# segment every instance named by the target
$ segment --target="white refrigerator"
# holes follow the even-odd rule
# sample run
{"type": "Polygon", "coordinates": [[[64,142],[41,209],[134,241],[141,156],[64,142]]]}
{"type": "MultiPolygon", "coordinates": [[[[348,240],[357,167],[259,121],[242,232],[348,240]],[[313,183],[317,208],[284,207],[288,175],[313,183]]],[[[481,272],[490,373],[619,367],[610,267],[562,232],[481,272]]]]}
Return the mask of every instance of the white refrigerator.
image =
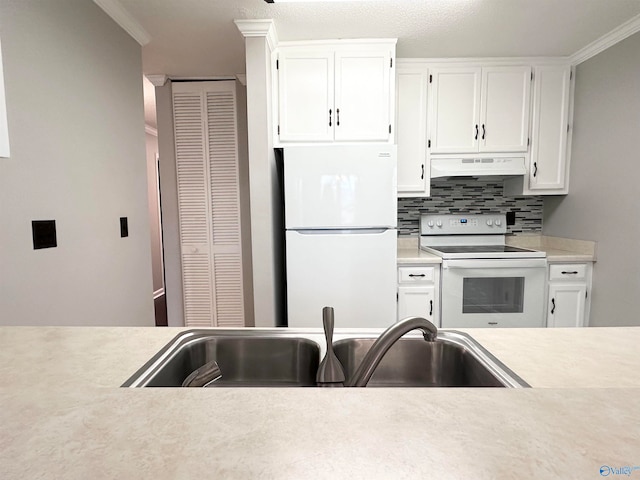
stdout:
{"type": "Polygon", "coordinates": [[[396,321],[397,191],[396,147],[392,145],[357,145],[298,146],[284,148],[284,190],[288,327],[320,327],[322,323],[322,308],[329,305],[335,309],[335,327],[388,327],[396,321]]]}

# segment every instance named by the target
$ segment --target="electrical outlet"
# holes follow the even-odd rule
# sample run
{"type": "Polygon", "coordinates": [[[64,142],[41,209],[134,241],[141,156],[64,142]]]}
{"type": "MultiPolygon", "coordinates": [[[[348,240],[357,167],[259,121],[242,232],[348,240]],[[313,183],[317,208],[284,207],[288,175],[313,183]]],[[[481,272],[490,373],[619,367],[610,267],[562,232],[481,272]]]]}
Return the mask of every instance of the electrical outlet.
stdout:
{"type": "Polygon", "coordinates": [[[515,216],[515,211],[511,211],[506,213],[506,219],[507,225],[515,225],[516,215],[515,216]]]}
{"type": "Polygon", "coordinates": [[[40,220],[38,221],[32,221],[32,226],[33,248],[36,249],[52,248],[57,247],[57,240],[55,220],[40,220]]]}

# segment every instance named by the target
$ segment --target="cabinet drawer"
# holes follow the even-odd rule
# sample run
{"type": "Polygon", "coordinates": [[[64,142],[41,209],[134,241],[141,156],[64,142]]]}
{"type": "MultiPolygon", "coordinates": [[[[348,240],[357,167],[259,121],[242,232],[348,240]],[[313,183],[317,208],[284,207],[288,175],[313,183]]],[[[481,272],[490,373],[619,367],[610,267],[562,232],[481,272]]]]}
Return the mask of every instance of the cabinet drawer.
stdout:
{"type": "Polygon", "coordinates": [[[586,278],[587,268],[587,264],[551,264],[549,267],[549,280],[583,280],[586,278]]]}
{"type": "Polygon", "coordinates": [[[401,267],[398,269],[399,273],[399,283],[433,283],[435,278],[435,267],[419,267],[401,267]]]}

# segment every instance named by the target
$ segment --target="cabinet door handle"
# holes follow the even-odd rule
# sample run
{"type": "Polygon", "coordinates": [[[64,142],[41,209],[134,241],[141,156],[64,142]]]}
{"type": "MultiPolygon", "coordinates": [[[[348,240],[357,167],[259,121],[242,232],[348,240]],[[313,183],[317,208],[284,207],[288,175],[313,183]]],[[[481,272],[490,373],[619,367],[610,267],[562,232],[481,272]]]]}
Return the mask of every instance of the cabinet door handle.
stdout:
{"type": "Polygon", "coordinates": [[[340,125],[339,114],[340,110],[338,109],[336,109],[336,126],[339,126],[340,125]]]}
{"type": "Polygon", "coordinates": [[[432,316],[433,314],[433,300],[430,300],[430,309],[429,316],[432,316]]]}
{"type": "Polygon", "coordinates": [[[579,273],[578,271],[562,271],[561,273],[564,275],[575,275],[579,273]]]}
{"type": "Polygon", "coordinates": [[[329,109],[329,126],[332,126],[332,109],[329,109]]]}
{"type": "Polygon", "coordinates": [[[422,164],[421,169],[422,169],[421,172],[421,178],[423,181],[424,177],[424,164],[422,164]]]}
{"type": "Polygon", "coordinates": [[[479,139],[478,138],[478,134],[479,130],[478,129],[478,125],[475,125],[475,140],[479,139]]]}
{"type": "Polygon", "coordinates": [[[551,312],[549,313],[554,314],[556,306],[555,303],[555,299],[553,298],[551,299],[552,307],[551,312]]]}
{"type": "Polygon", "coordinates": [[[486,132],[485,130],[485,126],[483,123],[482,128],[482,132],[483,130],[482,136],[482,138],[484,141],[486,132]]]}
{"type": "Polygon", "coordinates": [[[424,277],[427,275],[423,274],[409,274],[409,277],[424,277]]]}
{"type": "Polygon", "coordinates": [[[537,164],[538,163],[534,162],[534,168],[533,177],[536,177],[537,173],[537,164]]]}

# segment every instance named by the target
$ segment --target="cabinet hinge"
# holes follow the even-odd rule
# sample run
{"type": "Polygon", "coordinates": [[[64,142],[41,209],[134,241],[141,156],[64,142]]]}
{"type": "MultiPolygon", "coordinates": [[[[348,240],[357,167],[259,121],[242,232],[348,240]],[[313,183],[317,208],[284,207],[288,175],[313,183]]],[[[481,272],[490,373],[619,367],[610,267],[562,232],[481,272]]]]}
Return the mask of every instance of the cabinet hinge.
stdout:
{"type": "Polygon", "coordinates": [[[276,69],[279,70],[279,61],[277,58],[276,63],[276,69]]]}
{"type": "Polygon", "coordinates": [[[431,146],[431,141],[429,138],[428,143],[428,148],[432,147],[431,146]]]}
{"type": "Polygon", "coordinates": [[[528,138],[527,145],[528,146],[530,146],[530,138],[528,138]]]}
{"type": "Polygon", "coordinates": [[[280,127],[278,124],[277,129],[277,134],[280,135],[280,127]]]}
{"type": "Polygon", "coordinates": [[[390,68],[393,68],[393,60],[391,57],[390,62],[390,68]]]}
{"type": "Polygon", "coordinates": [[[573,70],[570,70],[570,81],[572,80],[573,74],[573,70]]]}
{"type": "Polygon", "coordinates": [[[392,130],[391,124],[389,124],[389,130],[388,128],[389,134],[391,134],[392,130]]]}
{"type": "Polygon", "coordinates": [[[430,73],[429,78],[429,83],[432,83],[432,76],[430,73]]]}

